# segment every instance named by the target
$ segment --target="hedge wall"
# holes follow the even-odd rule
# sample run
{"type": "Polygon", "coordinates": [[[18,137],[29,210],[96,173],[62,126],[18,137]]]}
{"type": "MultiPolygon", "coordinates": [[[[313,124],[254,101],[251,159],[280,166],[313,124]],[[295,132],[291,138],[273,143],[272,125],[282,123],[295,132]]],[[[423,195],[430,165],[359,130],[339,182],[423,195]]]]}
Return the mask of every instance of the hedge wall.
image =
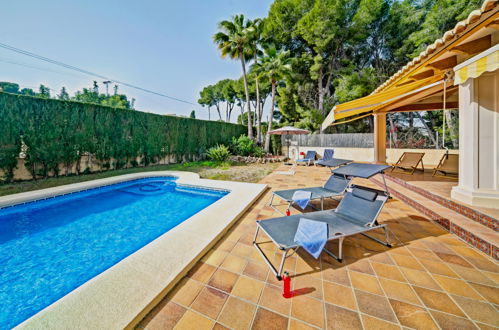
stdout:
{"type": "Polygon", "coordinates": [[[120,168],[141,156],[145,165],[155,162],[167,155],[185,156],[200,155],[208,148],[219,143],[228,143],[232,137],[245,134],[245,126],[226,123],[160,115],[130,110],[118,109],[96,105],[70,101],[64,101],[23,96],[0,92],[0,168],[11,178],[16,165],[22,142],[27,146],[25,162],[33,176],[38,175],[46,176],[50,172],[58,174],[59,164],[63,164],[67,167],[78,164],[82,154],[89,153],[107,167],[120,168]]]}

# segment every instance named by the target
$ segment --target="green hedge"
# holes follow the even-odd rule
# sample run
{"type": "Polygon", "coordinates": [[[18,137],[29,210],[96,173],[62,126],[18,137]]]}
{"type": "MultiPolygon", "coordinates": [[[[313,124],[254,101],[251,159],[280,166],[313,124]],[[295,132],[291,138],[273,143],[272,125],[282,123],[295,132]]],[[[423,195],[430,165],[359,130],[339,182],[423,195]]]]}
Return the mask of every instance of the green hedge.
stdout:
{"type": "Polygon", "coordinates": [[[210,147],[220,143],[228,144],[232,138],[245,133],[245,126],[227,123],[153,114],[130,110],[119,109],[84,103],[23,96],[0,92],[0,168],[5,172],[8,179],[12,179],[12,172],[17,163],[17,157],[21,148],[21,140],[27,146],[26,165],[33,175],[47,176],[49,172],[58,174],[59,164],[63,164],[68,168],[75,164],[79,164],[80,157],[87,152],[93,155],[104,167],[121,168],[130,162],[134,163],[136,157],[141,156],[145,165],[156,162],[162,157],[172,154],[181,157],[202,154],[210,147]]]}

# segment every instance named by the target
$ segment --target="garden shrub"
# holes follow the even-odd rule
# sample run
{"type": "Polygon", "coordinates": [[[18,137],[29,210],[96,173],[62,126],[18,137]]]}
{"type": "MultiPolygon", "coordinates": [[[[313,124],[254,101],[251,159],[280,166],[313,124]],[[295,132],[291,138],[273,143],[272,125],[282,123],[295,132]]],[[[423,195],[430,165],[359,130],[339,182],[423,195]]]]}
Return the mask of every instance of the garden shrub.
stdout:
{"type": "Polygon", "coordinates": [[[241,135],[237,138],[233,136],[230,146],[231,153],[242,156],[250,156],[261,157],[265,156],[264,149],[257,145],[254,140],[250,139],[245,135],[241,135]]]}
{"type": "Polygon", "coordinates": [[[255,141],[249,138],[245,135],[241,135],[237,138],[233,137],[230,145],[232,153],[242,156],[252,156],[261,157],[265,155],[264,150],[255,143],[255,141]]]}
{"type": "Polygon", "coordinates": [[[258,146],[256,146],[252,155],[256,157],[263,157],[265,156],[265,152],[263,148],[258,146]]]}
{"type": "Polygon", "coordinates": [[[227,162],[231,154],[229,149],[227,146],[223,145],[217,145],[217,146],[210,148],[207,152],[207,156],[211,159],[218,162],[227,162]]]}

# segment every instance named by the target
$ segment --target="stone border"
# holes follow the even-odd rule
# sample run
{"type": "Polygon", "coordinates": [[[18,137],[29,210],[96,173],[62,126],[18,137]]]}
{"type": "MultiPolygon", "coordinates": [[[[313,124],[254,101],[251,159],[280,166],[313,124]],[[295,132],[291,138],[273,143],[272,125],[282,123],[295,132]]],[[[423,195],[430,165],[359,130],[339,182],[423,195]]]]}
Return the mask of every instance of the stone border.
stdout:
{"type": "Polygon", "coordinates": [[[226,181],[206,180],[193,173],[176,171],[158,171],[125,175],[0,197],[0,207],[42,199],[121,182],[150,177],[167,176],[177,177],[177,183],[204,188],[230,190],[228,194],[100,274],[93,278],[22,323],[16,328],[31,329],[114,329],[133,328],[174,286],[201,257],[227,232],[230,227],[266,190],[267,185],[226,181]]]}

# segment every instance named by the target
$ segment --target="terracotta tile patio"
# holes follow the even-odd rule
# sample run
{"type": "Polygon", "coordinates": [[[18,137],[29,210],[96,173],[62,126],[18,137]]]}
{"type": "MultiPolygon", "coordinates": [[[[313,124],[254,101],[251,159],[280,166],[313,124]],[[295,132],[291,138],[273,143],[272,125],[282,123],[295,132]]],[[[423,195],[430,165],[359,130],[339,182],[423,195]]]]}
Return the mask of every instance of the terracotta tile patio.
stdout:
{"type": "MultiPolygon", "coordinates": [[[[311,329],[317,328],[338,329],[390,329],[405,328],[428,329],[491,329],[499,326],[499,265],[491,258],[450,234],[408,206],[395,199],[389,200],[378,220],[389,225],[393,247],[389,249],[362,236],[348,238],[344,244],[345,262],[340,263],[323,253],[318,261],[301,251],[287,260],[285,267],[293,276],[292,287],[298,295],[290,299],[281,298],[282,283],[277,281],[251,243],[255,230],[255,220],[281,216],[267,205],[271,190],[320,185],[328,178],[328,169],[313,167],[299,167],[295,176],[271,174],[261,181],[271,188],[196,265],[137,327],[148,329],[311,329]]],[[[271,243],[264,248],[278,260],[281,253],[271,243]]],[[[335,206],[336,202],[332,201],[325,204],[328,209],[335,206]]],[[[331,248],[334,252],[337,247],[333,242],[331,248]]],[[[368,180],[361,183],[373,186],[368,180]]]]}

